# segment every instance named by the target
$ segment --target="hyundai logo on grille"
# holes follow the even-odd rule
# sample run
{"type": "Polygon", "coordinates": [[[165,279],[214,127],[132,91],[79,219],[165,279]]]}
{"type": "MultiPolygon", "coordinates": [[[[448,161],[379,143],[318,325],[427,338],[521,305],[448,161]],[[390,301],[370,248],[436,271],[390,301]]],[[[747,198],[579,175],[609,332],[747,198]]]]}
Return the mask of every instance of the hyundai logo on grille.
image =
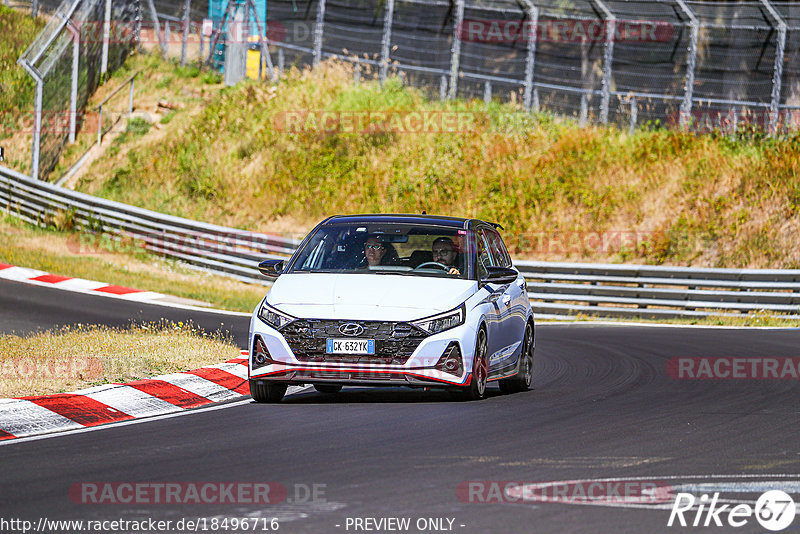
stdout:
{"type": "Polygon", "coordinates": [[[361,335],[364,331],[364,327],[356,323],[345,323],[340,326],[338,330],[342,334],[348,336],[357,336],[361,335]]]}

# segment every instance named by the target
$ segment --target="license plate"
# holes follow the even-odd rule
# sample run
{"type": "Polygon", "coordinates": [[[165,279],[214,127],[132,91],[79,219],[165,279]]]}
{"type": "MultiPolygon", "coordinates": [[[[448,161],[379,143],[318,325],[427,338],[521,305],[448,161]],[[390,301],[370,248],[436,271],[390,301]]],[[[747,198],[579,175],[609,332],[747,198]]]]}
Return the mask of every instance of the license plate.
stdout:
{"type": "Polygon", "coordinates": [[[326,354],[367,354],[371,355],[375,354],[375,341],[372,339],[332,339],[327,339],[326,354]]]}

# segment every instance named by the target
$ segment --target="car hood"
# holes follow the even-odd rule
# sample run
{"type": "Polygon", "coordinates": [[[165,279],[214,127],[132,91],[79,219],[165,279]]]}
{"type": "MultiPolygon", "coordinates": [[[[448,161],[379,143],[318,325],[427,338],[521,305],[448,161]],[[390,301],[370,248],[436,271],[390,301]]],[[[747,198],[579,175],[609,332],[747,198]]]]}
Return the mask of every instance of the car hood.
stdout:
{"type": "Polygon", "coordinates": [[[476,281],[430,277],[394,275],[355,274],[302,273],[281,275],[268,293],[267,302],[285,313],[298,317],[329,319],[391,320],[406,321],[424,317],[453,309],[462,303],[478,289],[476,281]]]}

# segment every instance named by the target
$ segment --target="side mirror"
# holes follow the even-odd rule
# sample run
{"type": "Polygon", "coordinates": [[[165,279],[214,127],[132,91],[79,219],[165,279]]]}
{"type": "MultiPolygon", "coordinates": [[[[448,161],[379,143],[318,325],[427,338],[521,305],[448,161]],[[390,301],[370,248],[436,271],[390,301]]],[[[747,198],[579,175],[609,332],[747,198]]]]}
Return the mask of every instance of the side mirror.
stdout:
{"type": "Polygon", "coordinates": [[[283,272],[284,266],[284,260],[277,260],[271,259],[263,261],[258,264],[258,269],[261,273],[263,275],[269,278],[277,278],[283,272]]]}
{"type": "Polygon", "coordinates": [[[487,268],[488,274],[480,280],[480,287],[490,283],[499,284],[511,284],[517,279],[518,273],[515,269],[503,267],[489,266],[487,268]]]}

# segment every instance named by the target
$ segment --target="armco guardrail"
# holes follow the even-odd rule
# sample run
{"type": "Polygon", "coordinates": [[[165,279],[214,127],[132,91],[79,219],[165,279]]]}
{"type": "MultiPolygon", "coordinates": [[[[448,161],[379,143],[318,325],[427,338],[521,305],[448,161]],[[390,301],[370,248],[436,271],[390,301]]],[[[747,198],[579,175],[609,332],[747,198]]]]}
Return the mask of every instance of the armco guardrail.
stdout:
{"type": "Polygon", "coordinates": [[[800,270],[721,269],[669,267],[640,265],[592,264],[537,262],[517,262],[516,267],[526,276],[528,292],[534,311],[543,314],[566,315],[584,314],[608,317],[640,317],[671,318],[737,314],[762,311],[770,315],[779,314],[794,317],[800,312],[800,270]]]}
{"type": "MultiPolygon", "coordinates": [[[[541,315],[568,315],[583,314],[606,317],[647,317],[666,318],[739,314],[757,311],[800,318],[800,270],[705,269],[635,265],[591,264],[539,262],[517,262],[516,266],[528,280],[528,294],[535,312],[541,315]]],[[[95,197],[32,179],[17,172],[0,166],[0,208],[37,225],[68,213],[77,227],[121,238],[132,238],[151,251],[181,260],[200,268],[251,282],[266,283],[256,268],[258,262],[268,257],[287,257],[297,248],[299,241],[266,234],[248,232],[167,215],[95,197]]]]}
{"type": "Polygon", "coordinates": [[[257,262],[269,257],[287,257],[298,247],[299,241],[271,235],[244,231],[162,214],[81,193],[29,178],[15,171],[0,166],[0,208],[34,224],[41,224],[58,216],[71,217],[76,227],[105,233],[117,238],[132,238],[148,250],[187,262],[197,267],[250,282],[265,283],[266,279],[257,272],[257,262]]]}

